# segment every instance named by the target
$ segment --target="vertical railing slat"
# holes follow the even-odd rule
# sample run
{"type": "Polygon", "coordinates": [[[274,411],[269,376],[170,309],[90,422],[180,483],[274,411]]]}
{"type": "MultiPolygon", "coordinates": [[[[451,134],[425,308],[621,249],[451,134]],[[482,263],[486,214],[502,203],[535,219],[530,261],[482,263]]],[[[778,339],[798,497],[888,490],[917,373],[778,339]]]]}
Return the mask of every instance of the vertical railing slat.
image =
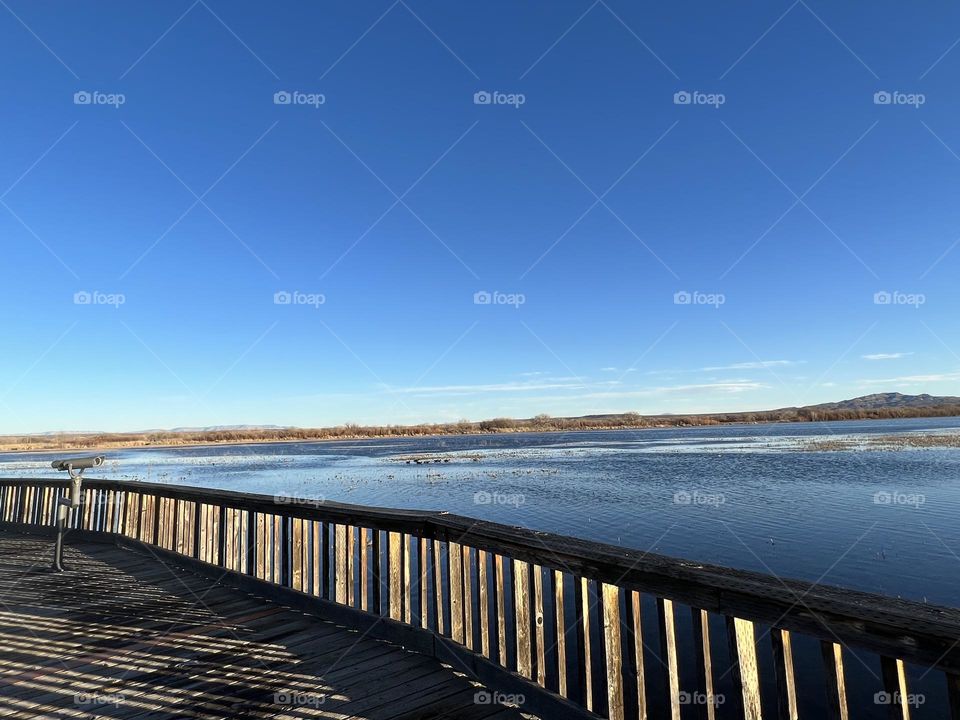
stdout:
{"type": "Polygon", "coordinates": [[[491,658],[491,652],[489,612],[488,561],[488,555],[486,551],[477,549],[479,605],[478,605],[481,641],[481,652],[486,658],[491,658]]]}
{"type": "Polygon", "coordinates": [[[435,629],[438,634],[443,635],[448,635],[448,627],[445,616],[444,607],[443,579],[442,574],[442,549],[440,541],[434,540],[432,544],[433,555],[434,591],[434,609],[435,629]]]}
{"type": "Polygon", "coordinates": [[[369,566],[370,538],[371,530],[362,526],[359,531],[360,533],[359,550],[360,554],[360,599],[361,609],[366,612],[370,612],[369,584],[370,570],[369,566]]]}
{"type": "Polygon", "coordinates": [[[590,621],[589,583],[587,578],[574,579],[577,585],[578,642],[579,676],[582,702],[591,712],[594,708],[593,691],[592,654],[591,650],[590,621]]]}
{"type": "Polygon", "coordinates": [[[280,566],[281,570],[279,584],[284,586],[291,587],[293,583],[293,571],[292,562],[293,558],[292,517],[283,514],[280,525],[280,536],[279,540],[280,548],[280,566]]]}
{"type": "Polygon", "coordinates": [[[736,663],[736,672],[740,687],[744,720],[761,720],[761,706],[758,664],[757,660],[754,624],[748,620],[727,617],[729,634],[732,628],[731,649],[731,660],[736,663]]]}
{"type": "Polygon", "coordinates": [[[448,560],[448,580],[450,603],[451,638],[455,641],[462,644],[464,639],[462,589],[462,557],[459,543],[449,542],[447,550],[448,560]]]}
{"type": "Polygon", "coordinates": [[[775,674],[778,692],[777,696],[778,720],[799,720],[797,697],[792,648],[792,638],[789,631],[777,628],[771,628],[770,635],[773,652],[775,674]]]}
{"type": "Polygon", "coordinates": [[[665,664],[666,675],[664,685],[666,694],[669,699],[670,712],[672,720],[680,720],[680,698],[679,675],[677,646],[673,600],[657,597],[657,604],[660,639],[661,658],[665,664]]]}
{"type": "Polygon", "coordinates": [[[562,570],[553,570],[554,607],[555,611],[555,626],[557,638],[556,649],[558,676],[557,681],[558,693],[563,697],[568,697],[567,674],[566,627],[564,596],[564,576],[562,570]]]}
{"type": "Polygon", "coordinates": [[[303,526],[305,521],[301,518],[292,518],[292,557],[293,561],[292,574],[292,589],[302,590],[304,577],[303,572],[302,551],[303,547],[303,526]]]}
{"type": "Polygon", "coordinates": [[[530,607],[530,595],[528,563],[514,559],[513,564],[515,628],[516,638],[517,672],[527,678],[532,678],[531,628],[530,607]]]}
{"type": "Polygon", "coordinates": [[[356,599],[355,570],[355,556],[356,550],[355,533],[356,527],[349,525],[346,528],[346,537],[347,541],[346,552],[346,558],[347,560],[346,567],[347,596],[346,601],[349,606],[354,607],[356,599]]]}
{"type": "Polygon", "coordinates": [[[709,616],[707,611],[696,607],[690,607],[693,632],[693,647],[695,659],[695,674],[697,682],[696,689],[703,701],[697,704],[698,716],[704,720],[714,720],[715,716],[714,690],[713,683],[711,645],[709,630],[709,616]]]}
{"type": "Polygon", "coordinates": [[[827,711],[831,720],[849,720],[846,697],[845,676],[843,664],[842,649],[840,645],[823,639],[820,644],[826,678],[827,711]]]}
{"type": "Polygon", "coordinates": [[[889,715],[892,720],[910,720],[910,710],[905,665],[902,660],[889,657],[881,656],[880,658],[882,679],[889,704],[889,715]]]}
{"type": "Polygon", "coordinates": [[[546,687],[546,631],[544,619],[545,613],[544,604],[543,567],[534,564],[533,568],[534,592],[534,620],[536,648],[535,658],[537,681],[540,686],[546,687]]]}
{"type": "Polygon", "coordinates": [[[429,629],[428,599],[429,593],[429,577],[428,546],[430,541],[427,538],[417,537],[419,572],[419,615],[420,625],[422,629],[429,629]]]}
{"type": "Polygon", "coordinates": [[[624,698],[620,608],[620,587],[602,582],[601,589],[603,616],[603,625],[605,641],[608,716],[609,720],[624,720],[625,716],[624,698]]]}
{"type": "Polygon", "coordinates": [[[389,617],[395,620],[401,620],[403,616],[402,599],[402,588],[403,576],[402,567],[403,555],[402,550],[403,534],[398,532],[388,532],[388,567],[389,589],[389,617]]]}
{"type": "Polygon", "coordinates": [[[473,604],[472,561],[471,548],[466,545],[461,545],[462,561],[461,568],[463,587],[464,629],[464,644],[469,649],[475,649],[473,626],[473,604]]]}
{"type": "Polygon", "coordinates": [[[334,530],[335,556],[334,571],[335,601],[340,604],[346,604],[347,600],[347,526],[339,523],[337,523],[334,530]]]}
{"type": "Polygon", "coordinates": [[[402,536],[402,548],[403,562],[402,566],[403,606],[403,621],[409,625],[412,621],[412,603],[411,590],[412,564],[411,545],[413,537],[406,534],[402,536]]]}
{"type": "Polygon", "coordinates": [[[507,637],[506,624],[506,598],[507,587],[505,576],[504,557],[500,554],[494,554],[494,568],[495,576],[493,588],[496,596],[495,601],[497,620],[497,656],[499,664],[503,667],[508,667],[507,637]]]}
{"type": "Polygon", "coordinates": [[[647,720],[648,715],[645,668],[644,659],[644,646],[642,626],[642,611],[641,594],[637,591],[631,591],[630,594],[633,646],[632,650],[637,692],[638,720],[647,720]]]}

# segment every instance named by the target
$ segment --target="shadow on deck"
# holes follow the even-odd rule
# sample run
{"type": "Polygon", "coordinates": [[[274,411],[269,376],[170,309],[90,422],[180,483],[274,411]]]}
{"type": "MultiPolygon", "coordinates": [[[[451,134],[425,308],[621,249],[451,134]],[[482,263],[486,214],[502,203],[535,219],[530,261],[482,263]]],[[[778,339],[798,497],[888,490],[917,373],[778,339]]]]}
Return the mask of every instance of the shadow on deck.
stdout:
{"type": "Polygon", "coordinates": [[[436,718],[519,720],[534,717],[502,705],[483,704],[485,687],[450,666],[327,620],[282,605],[182,569],[156,556],[103,543],[75,542],[67,545],[65,563],[71,572],[55,574],[48,571],[52,550],[50,539],[0,531],[0,717],[221,718],[357,718],[405,720],[436,718]]]}

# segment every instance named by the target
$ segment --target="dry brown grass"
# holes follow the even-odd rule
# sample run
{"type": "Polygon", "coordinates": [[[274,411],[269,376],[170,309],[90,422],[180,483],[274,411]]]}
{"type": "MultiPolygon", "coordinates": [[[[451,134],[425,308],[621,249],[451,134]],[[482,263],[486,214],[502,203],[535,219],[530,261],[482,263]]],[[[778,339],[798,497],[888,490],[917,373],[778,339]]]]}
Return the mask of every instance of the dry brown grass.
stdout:
{"type": "Polygon", "coordinates": [[[496,433],[509,432],[565,432],[586,430],[635,429],[658,427],[692,427],[739,423],[800,422],[838,420],[960,416],[960,404],[927,408],[814,411],[793,408],[775,411],[675,416],[644,416],[636,413],[568,418],[558,418],[542,415],[529,419],[498,418],[476,422],[463,421],[455,423],[410,425],[365,426],[350,424],[327,428],[296,428],[134,433],[118,433],[0,436],[0,451],[86,450],[93,449],[282,442],[295,442],[496,433]]]}

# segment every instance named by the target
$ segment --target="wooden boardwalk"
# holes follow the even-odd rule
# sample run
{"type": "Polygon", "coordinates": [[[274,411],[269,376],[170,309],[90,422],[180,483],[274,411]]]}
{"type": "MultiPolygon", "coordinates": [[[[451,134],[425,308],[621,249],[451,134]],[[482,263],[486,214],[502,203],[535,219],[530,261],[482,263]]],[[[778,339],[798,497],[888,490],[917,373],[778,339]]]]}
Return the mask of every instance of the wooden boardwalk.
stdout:
{"type": "Polygon", "coordinates": [[[404,720],[435,718],[519,720],[534,717],[502,705],[484,703],[486,689],[455,668],[312,615],[308,615],[188,572],[150,555],[99,543],[68,544],[64,560],[71,573],[50,574],[51,542],[45,539],[0,531],[0,718],[358,718],[404,720]]]}

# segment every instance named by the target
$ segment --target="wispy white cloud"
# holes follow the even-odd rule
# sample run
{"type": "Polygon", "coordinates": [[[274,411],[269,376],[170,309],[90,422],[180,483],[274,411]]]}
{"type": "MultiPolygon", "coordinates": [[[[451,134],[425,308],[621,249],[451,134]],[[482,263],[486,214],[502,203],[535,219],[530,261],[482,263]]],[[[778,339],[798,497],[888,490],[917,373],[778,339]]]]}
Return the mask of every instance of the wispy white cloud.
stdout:
{"type": "Polygon", "coordinates": [[[760,361],[755,361],[736,363],[724,366],[716,366],[700,368],[700,371],[709,372],[713,371],[730,370],[766,369],[768,368],[790,366],[802,364],[806,361],[780,360],[764,360],[760,361]]]}
{"type": "Polygon", "coordinates": [[[736,395],[761,390],[770,389],[768,385],[750,381],[735,381],[731,382],[706,383],[613,390],[598,390],[561,396],[554,395],[537,398],[542,402],[601,401],[607,403],[618,400],[643,399],[683,396],[702,398],[708,398],[713,395],[736,395]]]}
{"type": "Polygon", "coordinates": [[[553,399],[608,399],[658,396],[681,393],[716,393],[725,394],[745,392],[767,388],[764,384],[748,379],[736,378],[713,382],[671,385],[643,386],[628,386],[621,380],[588,380],[570,377],[552,378],[519,382],[399,387],[382,387],[383,392],[412,396],[433,397],[445,396],[451,397],[475,396],[504,394],[509,395],[535,394],[538,401],[553,399]]]}
{"type": "Polygon", "coordinates": [[[960,372],[951,372],[947,373],[940,373],[920,375],[903,376],[883,379],[865,379],[859,381],[861,385],[914,385],[927,383],[946,382],[953,382],[960,381],[960,372]]]}
{"type": "Polygon", "coordinates": [[[913,352],[896,352],[894,353],[879,353],[862,355],[861,357],[866,360],[872,361],[897,359],[913,355],[913,352]]]}
{"type": "Polygon", "coordinates": [[[765,369],[775,367],[781,367],[801,365],[806,363],[806,361],[798,360],[762,360],[736,363],[728,365],[681,369],[676,368],[656,370],[650,370],[643,373],[646,375],[667,375],[709,372],[765,369]]]}
{"type": "Polygon", "coordinates": [[[408,394],[439,395],[463,395],[489,393],[498,393],[533,392],[546,390],[569,389],[583,389],[586,385],[576,378],[554,378],[549,380],[537,381],[478,384],[449,385],[439,386],[416,386],[397,388],[390,388],[388,392],[408,394]]]}

